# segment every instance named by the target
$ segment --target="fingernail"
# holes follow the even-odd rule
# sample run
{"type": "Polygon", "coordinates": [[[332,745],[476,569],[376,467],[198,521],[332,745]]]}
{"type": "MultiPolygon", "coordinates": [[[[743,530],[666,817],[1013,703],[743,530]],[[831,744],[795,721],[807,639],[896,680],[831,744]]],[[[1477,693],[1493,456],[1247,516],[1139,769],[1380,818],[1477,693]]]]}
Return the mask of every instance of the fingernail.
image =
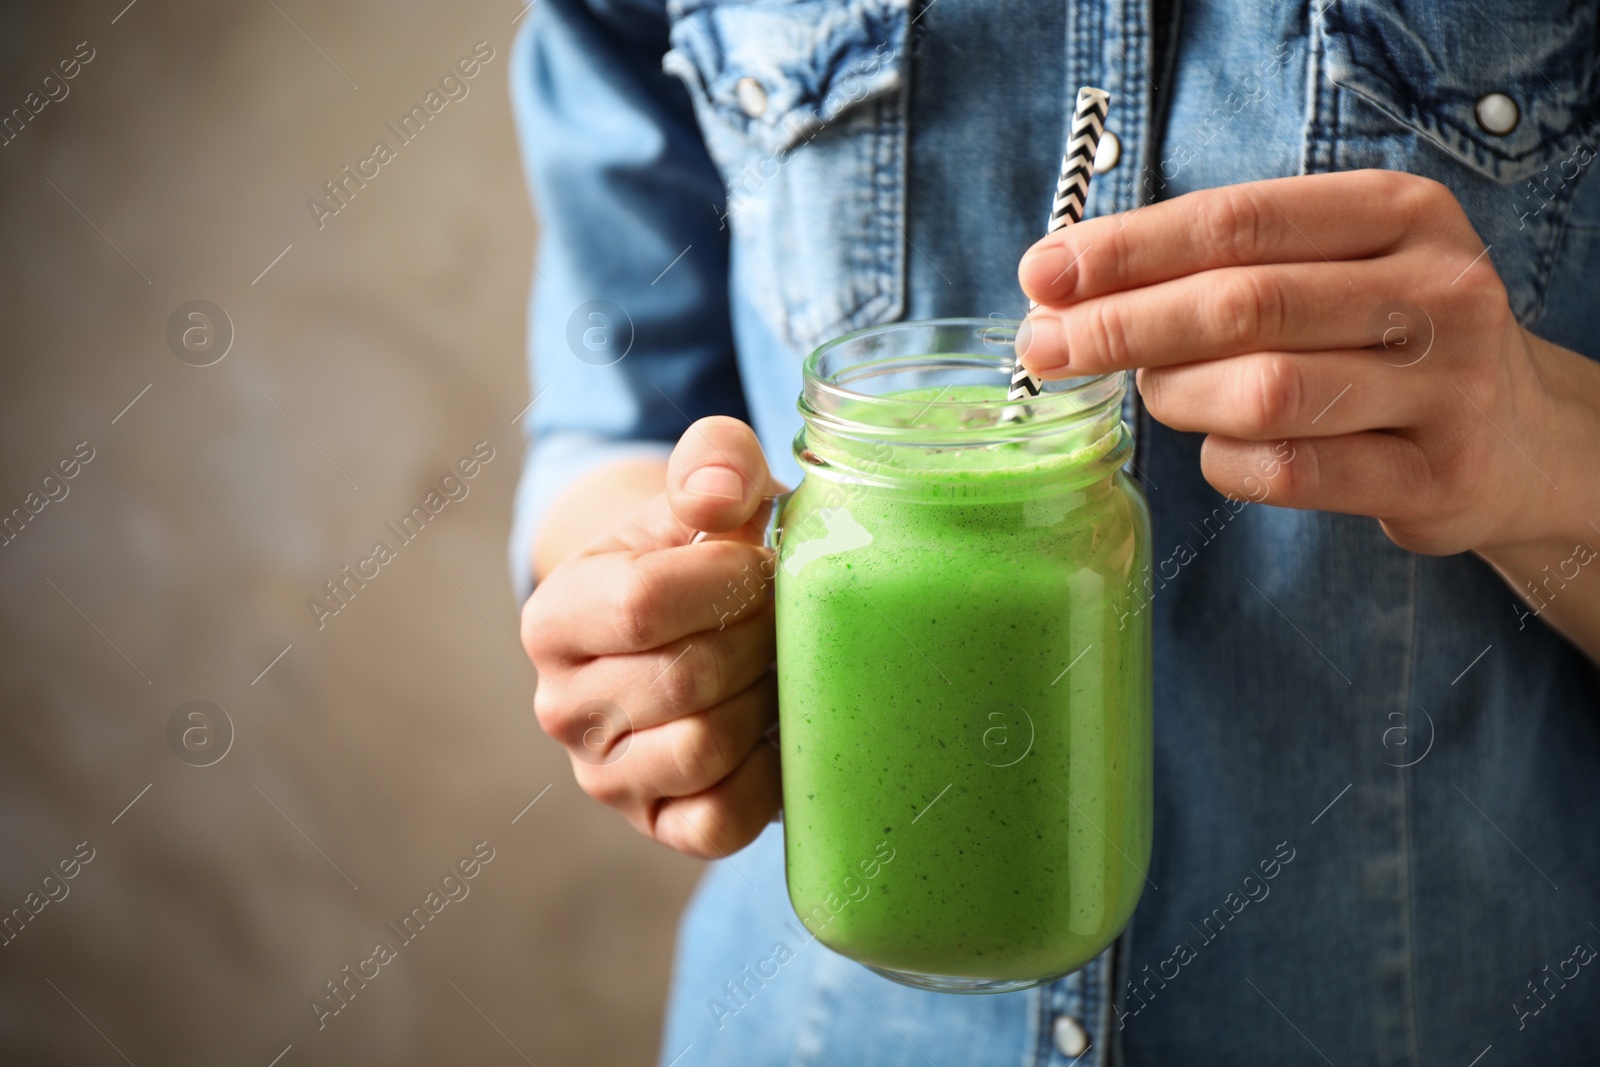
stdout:
{"type": "Polygon", "coordinates": [[[1052,244],[1038,247],[1026,253],[1021,262],[1021,271],[1028,283],[1028,288],[1036,294],[1053,297],[1072,292],[1076,283],[1075,267],[1076,259],[1060,244],[1052,244]]]}
{"type": "Polygon", "coordinates": [[[1018,330],[1015,346],[1017,357],[1032,371],[1051,369],[1067,364],[1066,354],[1059,343],[1059,331],[1055,321],[1048,317],[1035,318],[1030,315],[1018,330]]]}
{"type": "Polygon", "coordinates": [[[745,478],[730,467],[712,465],[699,468],[691,473],[685,481],[685,490],[693,495],[730,501],[742,501],[745,491],[745,478]]]}

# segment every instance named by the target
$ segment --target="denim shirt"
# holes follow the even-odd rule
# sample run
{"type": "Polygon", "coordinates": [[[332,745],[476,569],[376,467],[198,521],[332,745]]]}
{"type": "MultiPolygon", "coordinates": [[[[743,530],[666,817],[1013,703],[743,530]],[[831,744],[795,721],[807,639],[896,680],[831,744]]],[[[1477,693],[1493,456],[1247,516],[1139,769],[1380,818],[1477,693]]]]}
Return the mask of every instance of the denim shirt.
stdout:
{"type": "MultiPolygon", "coordinates": [[[[791,482],[801,360],[815,344],[848,330],[899,318],[1024,314],[1015,264],[1043,230],[1076,87],[1109,89],[1116,162],[1095,178],[1088,213],[1122,212],[1197,189],[1284,175],[1372,167],[1409,171],[1444,182],[1467,210],[1524,326],[1592,358],[1600,355],[1599,65],[1596,5],[1557,0],[1401,0],[1066,0],[1052,5],[973,0],[540,0],[518,41],[512,78],[525,160],[541,220],[541,250],[529,324],[536,402],[524,421],[531,440],[511,550],[516,583],[526,593],[529,539],[550,500],[583,471],[621,456],[662,455],[693,418],[720,412],[751,420],[779,477],[791,482]]],[[[1147,579],[1155,638],[1155,842],[1149,885],[1124,938],[1091,966],[1040,990],[962,998],[900,988],[811,942],[784,894],[780,824],[738,855],[712,865],[683,920],[661,1064],[1405,1064],[1592,1063],[1600,1044],[1600,687],[1594,666],[1539,619],[1475,556],[1419,557],[1394,546],[1370,518],[1226,504],[1199,474],[1200,435],[1172,432],[1138,412],[1139,464],[1153,512],[1155,565],[1147,579]]],[[[1570,560],[1554,560],[1542,596],[1560,596],[1570,560]]]]}

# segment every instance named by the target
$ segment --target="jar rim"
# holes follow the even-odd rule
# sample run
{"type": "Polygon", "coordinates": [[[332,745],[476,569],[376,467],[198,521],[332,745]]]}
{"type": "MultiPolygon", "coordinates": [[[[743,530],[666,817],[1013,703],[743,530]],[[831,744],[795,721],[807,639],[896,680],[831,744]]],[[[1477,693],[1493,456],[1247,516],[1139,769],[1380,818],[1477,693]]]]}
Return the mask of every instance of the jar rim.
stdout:
{"type": "Polygon", "coordinates": [[[856,330],[828,341],[814,349],[803,364],[803,384],[798,406],[803,416],[845,436],[892,434],[902,443],[919,429],[912,424],[927,412],[967,411],[981,417],[959,430],[925,431],[929,444],[948,444],[980,437],[989,442],[1025,440],[1056,433],[1100,416],[1112,400],[1119,403],[1127,387],[1127,371],[1046,381],[1040,396],[1017,402],[1002,395],[991,400],[907,398],[875,394],[848,387],[851,383],[917,366],[941,371],[971,370],[978,379],[987,373],[995,386],[1009,385],[1019,320],[988,318],[951,317],[887,323],[856,330]],[[969,340],[954,351],[931,351],[937,344],[824,370],[828,356],[872,337],[917,333],[969,340]],[[972,352],[972,337],[979,337],[987,353],[972,352]]]}

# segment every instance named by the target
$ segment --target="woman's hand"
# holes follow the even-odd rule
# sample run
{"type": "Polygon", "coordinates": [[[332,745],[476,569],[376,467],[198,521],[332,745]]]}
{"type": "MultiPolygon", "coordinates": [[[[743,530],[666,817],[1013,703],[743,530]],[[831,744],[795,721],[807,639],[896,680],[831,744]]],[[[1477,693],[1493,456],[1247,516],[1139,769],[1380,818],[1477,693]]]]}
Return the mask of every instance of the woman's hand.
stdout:
{"type": "MultiPolygon", "coordinates": [[[[1600,543],[1600,366],[1520,328],[1484,246],[1452,194],[1440,183],[1398,172],[1362,171],[1280,179],[1197,192],[1121,215],[1084,221],[1041,240],[1023,257],[1019,272],[1024,290],[1040,303],[1016,341],[1023,364],[1046,379],[1137,368],[1137,384],[1151,415],[1175,429],[1205,433],[1202,473],[1222,493],[1258,498],[1261,478],[1274,505],[1373,516],[1399,546],[1431,555],[1477,550],[1526,598],[1542,567],[1570,563],[1577,542],[1600,543]],[[1293,461],[1273,463],[1287,440],[1293,461]]],[[[1581,594],[1562,592],[1570,607],[1550,617],[1592,655],[1600,655],[1600,578],[1580,572],[1581,594]]]]}
{"type": "Polygon", "coordinates": [[[736,851],[756,837],[780,807],[778,751],[765,737],[776,720],[775,641],[771,600],[771,552],[762,545],[767,510],[763,499],[777,492],[753,431],[733,418],[707,418],[692,425],[670,456],[666,489],[607,534],[560,562],[540,583],[522,611],[521,640],[540,674],[533,705],[542,728],[567,747],[578,783],[590,796],[618,809],[640,832],[684,853],[712,859],[736,851]],[[717,535],[696,541],[699,530],[717,535]]]}

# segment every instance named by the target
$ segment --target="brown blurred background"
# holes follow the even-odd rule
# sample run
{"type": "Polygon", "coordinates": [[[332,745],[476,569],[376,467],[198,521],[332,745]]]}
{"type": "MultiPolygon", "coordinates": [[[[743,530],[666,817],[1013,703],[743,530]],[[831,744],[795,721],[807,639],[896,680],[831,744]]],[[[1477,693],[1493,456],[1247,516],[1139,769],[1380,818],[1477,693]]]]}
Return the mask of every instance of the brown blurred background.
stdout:
{"type": "Polygon", "coordinates": [[[535,673],[520,651],[503,549],[521,445],[512,422],[531,397],[521,355],[533,228],[513,138],[506,87],[518,2],[98,1],[0,4],[0,115],[22,107],[0,148],[0,211],[5,253],[0,288],[0,515],[25,510],[0,551],[4,716],[0,734],[0,915],[14,916],[0,952],[0,1062],[11,1064],[646,1064],[654,1057],[675,921],[699,866],[642,841],[575,789],[563,754],[539,734],[529,708],[535,673]],[[307,204],[395,122],[481,40],[494,50],[464,98],[452,101],[320,230],[307,204]],[[169,318],[192,299],[220,306],[233,327],[226,356],[177,355],[167,340],[169,318]],[[495,456],[409,545],[387,531],[482,440],[495,456]],[[495,856],[407,945],[391,928],[484,840],[495,856]],[[383,539],[397,554],[320,631],[306,602],[383,539]],[[383,940],[398,952],[321,1030],[310,1003],[383,940]],[[225,710],[234,738],[216,713],[168,728],[178,706],[199,699],[225,710]],[[83,441],[94,453],[71,480],[42,480],[83,441]],[[58,867],[85,841],[95,857],[66,882],[58,867]],[[93,53],[66,81],[58,64],[93,53]]]}

